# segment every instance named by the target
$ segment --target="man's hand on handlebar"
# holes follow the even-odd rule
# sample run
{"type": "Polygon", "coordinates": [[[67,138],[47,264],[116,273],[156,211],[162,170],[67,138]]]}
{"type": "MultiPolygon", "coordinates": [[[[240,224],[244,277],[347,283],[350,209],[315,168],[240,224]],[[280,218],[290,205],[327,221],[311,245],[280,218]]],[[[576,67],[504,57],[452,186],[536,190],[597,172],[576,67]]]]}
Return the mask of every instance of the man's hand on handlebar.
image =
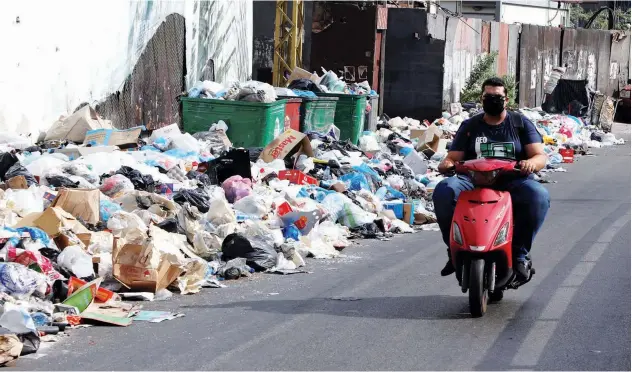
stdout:
{"type": "Polygon", "coordinates": [[[529,160],[523,160],[518,163],[522,174],[524,175],[528,175],[536,172],[537,168],[535,163],[533,161],[529,160]]]}
{"type": "Polygon", "coordinates": [[[438,169],[441,174],[451,173],[450,172],[454,171],[455,166],[456,162],[451,159],[447,157],[440,163],[438,169]]]}

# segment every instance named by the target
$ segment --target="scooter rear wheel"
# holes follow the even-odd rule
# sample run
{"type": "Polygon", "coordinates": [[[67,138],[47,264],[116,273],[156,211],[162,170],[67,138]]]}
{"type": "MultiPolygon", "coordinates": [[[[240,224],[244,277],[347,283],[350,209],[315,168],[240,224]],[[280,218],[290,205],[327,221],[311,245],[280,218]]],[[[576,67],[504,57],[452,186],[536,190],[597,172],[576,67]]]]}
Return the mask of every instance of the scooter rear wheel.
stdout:
{"type": "Polygon", "coordinates": [[[484,315],[487,309],[488,297],[488,290],[486,284],[486,278],[487,274],[485,268],[485,261],[482,259],[472,259],[470,266],[469,295],[469,303],[471,315],[474,317],[480,317],[484,315]]]}

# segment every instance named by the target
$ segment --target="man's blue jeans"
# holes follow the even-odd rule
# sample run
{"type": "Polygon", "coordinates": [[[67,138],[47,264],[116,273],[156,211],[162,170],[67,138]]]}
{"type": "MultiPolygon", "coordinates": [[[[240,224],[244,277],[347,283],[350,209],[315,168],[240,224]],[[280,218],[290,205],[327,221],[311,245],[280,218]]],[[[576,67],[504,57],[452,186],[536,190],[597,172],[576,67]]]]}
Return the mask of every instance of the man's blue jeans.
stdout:
{"type": "MultiPolygon", "coordinates": [[[[508,191],[511,195],[514,214],[513,254],[516,260],[525,260],[531,249],[534,238],[542,225],[550,205],[549,191],[536,181],[529,177],[520,177],[511,179],[499,180],[494,188],[499,190],[508,191]]],[[[474,186],[469,178],[463,175],[457,175],[443,180],[436,186],[433,195],[433,201],[438,223],[442,233],[444,242],[449,246],[451,225],[457,199],[461,191],[472,190],[474,186]]]]}

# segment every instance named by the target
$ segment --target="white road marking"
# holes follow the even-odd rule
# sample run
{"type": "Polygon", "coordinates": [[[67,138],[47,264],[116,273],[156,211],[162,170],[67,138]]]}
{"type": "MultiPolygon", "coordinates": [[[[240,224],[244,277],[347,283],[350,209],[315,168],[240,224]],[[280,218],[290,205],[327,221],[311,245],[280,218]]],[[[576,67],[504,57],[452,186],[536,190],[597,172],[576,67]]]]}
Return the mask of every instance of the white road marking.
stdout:
{"type": "Polygon", "coordinates": [[[570,304],[578,288],[588,276],[609,245],[622,228],[629,222],[630,214],[626,213],[618,219],[605,231],[599,237],[563,282],[562,286],[558,288],[534,325],[527,335],[512,362],[512,366],[519,368],[523,366],[536,366],[544,349],[555,332],[559,321],[570,304]]]}

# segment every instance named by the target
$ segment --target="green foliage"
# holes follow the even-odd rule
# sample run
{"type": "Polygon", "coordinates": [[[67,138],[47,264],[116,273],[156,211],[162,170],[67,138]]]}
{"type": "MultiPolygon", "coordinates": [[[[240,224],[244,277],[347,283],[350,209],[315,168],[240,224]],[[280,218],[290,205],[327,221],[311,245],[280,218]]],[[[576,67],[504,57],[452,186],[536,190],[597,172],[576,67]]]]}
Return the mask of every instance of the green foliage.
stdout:
{"type": "MultiPolygon", "coordinates": [[[[492,52],[480,58],[473,68],[463,89],[460,95],[460,102],[477,102],[480,100],[481,92],[481,86],[485,80],[496,75],[494,68],[494,63],[497,56],[497,52],[492,52]]],[[[505,75],[501,77],[506,87],[509,100],[508,107],[515,107],[516,93],[516,84],[514,76],[505,75]]]]}
{"type": "MultiPolygon", "coordinates": [[[[570,8],[570,21],[574,27],[584,27],[595,12],[585,11],[580,5],[572,5],[570,8]]],[[[621,8],[616,8],[614,11],[614,16],[615,20],[614,29],[627,31],[630,30],[631,16],[630,10],[625,10],[621,8]]],[[[608,26],[608,19],[609,13],[606,11],[602,11],[592,24],[591,29],[601,29],[606,30],[608,26]]]]}

